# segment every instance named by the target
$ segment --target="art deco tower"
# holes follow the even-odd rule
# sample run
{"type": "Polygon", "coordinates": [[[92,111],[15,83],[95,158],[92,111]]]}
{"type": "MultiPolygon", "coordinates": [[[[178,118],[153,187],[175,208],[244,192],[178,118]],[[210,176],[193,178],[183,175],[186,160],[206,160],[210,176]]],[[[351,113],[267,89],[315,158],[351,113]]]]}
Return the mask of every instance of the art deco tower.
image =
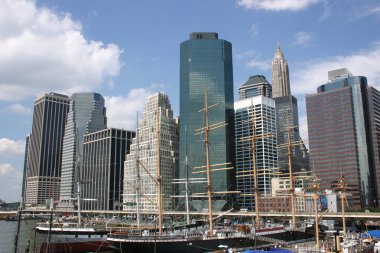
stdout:
{"type": "Polygon", "coordinates": [[[132,143],[130,147],[130,152],[126,157],[124,164],[124,194],[123,198],[124,210],[136,211],[138,204],[139,210],[146,211],[158,211],[159,189],[157,183],[157,179],[160,174],[162,188],[163,210],[173,210],[173,206],[174,202],[171,196],[174,194],[172,181],[175,175],[178,162],[178,135],[177,124],[173,116],[173,112],[167,95],[160,92],[149,97],[147,102],[141,119],[136,130],[136,138],[132,138],[132,143]]]}
{"type": "Polygon", "coordinates": [[[275,52],[274,58],[272,61],[272,82],[273,94],[273,98],[286,96],[290,96],[291,95],[289,78],[289,73],[288,64],[279,46],[278,46],[275,52]]]}
{"type": "MultiPolygon", "coordinates": [[[[291,95],[290,88],[288,63],[284,58],[282,51],[277,46],[272,63],[272,91],[276,106],[277,143],[281,146],[287,145],[288,141],[288,128],[290,128],[290,141],[294,143],[298,143],[302,142],[299,131],[298,108],[297,98],[291,95]]],[[[294,145],[292,149],[292,172],[300,172],[302,169],[309,170],[308,155],[307,150],[305,145],[294,145]]],[[[278,165],[283,172],[288,172],[289,168],[288,164],[289,164],[288,152],[286,148],[278,149],[278,165]]]]}

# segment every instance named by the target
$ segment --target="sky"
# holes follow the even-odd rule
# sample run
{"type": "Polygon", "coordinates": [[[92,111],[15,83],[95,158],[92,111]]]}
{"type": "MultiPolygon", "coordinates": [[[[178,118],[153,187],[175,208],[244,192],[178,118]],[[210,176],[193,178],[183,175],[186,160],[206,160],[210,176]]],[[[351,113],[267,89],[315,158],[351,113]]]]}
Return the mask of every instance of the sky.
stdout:
{"type": "Polygon", "coordinates": [[[34,99],[46,93],[55,92],[70,95],[75,92],[98,92],[106,98],[108,127],[114,127],[135,130],[136,111],[142,111],[148,96],[160,91],[168,94],[175,115],[179,115],[179,44],[188,39],[191,32],[218,32],[219,38],[232,42],[233,49],[234,87],[235,100],[239,99],[236,89],[253,75],[262,74],[271,82],[271,62],[278,44],[288,62],[290,74],[291,92],[298,100],[301,137],[308,142],[305,94],[315,94],[318,86],[327,82],[327,71],[345,67],[355,75],[367,77],[369,85],[380,90],[380,2],[376,0],[196,0],[190,1],[168,0],[107,0],[0,0],[0,198],[8,202],[20,201],[23,164],[26,136],[31,133],[34,99]]]}

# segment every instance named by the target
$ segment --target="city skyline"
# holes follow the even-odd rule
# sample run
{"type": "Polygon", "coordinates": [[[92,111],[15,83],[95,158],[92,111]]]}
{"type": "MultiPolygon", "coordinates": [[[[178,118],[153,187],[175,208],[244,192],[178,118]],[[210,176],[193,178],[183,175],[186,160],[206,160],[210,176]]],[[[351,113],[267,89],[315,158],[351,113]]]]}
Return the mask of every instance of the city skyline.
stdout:
{"type": "Polygon", "coordinates": [[[218,32],[220,37],[231,42],[233,46],[234,84],[235,102],[237,98],[237,88],[252,75],[263,74],[271,84],[270,64],[278,42],[288,61],[292,94],[298,98],[302,139],[306,139],[305,94],[315,93],[318,85],[327,81],[325,73],[329,70],[347,67],[356,75],[367,76],[369,85],[379,89],[380,71],[375,65],[380,59],[380,34],[376,28],[379,22],[380,6],[376,1],[354,1],[337,3],[332,1],[294,1],[290,3],[275,1],[230,1],[221,3],[214,1],[179,3],[175,1],[128,3],[117,1],[110,5],[97,1],[83,1],[79,2],[54,0],[22,1],[2,1],[0,3],[0,26],[4,28],[0,34],[2,49],[0,53],[0,112],[3,118],[3,123],[0,128],[0,198],[8,202],[20,200],[25,137],[31,132],[33,101],[37,96],[52,92],[58,92],[70,96],[73,92],[84,91],[88,92],[95,91],[105,96],[109,126],[134,130],[136,110],[141,111],[148,96],[161,90],[169,95],[175,116],[179,114],[179,43],[187,39],[190,32],[218,32]]]}

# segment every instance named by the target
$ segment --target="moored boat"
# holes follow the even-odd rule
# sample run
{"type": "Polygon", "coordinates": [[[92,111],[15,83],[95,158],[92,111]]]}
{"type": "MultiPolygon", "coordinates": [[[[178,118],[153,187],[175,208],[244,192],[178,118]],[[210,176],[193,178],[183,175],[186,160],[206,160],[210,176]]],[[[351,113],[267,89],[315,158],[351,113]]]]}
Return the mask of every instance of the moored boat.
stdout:
{"type": "Polygon", "coordinates": [[[58,223],[54,224],[50,227],[50,223],[44,223],[42,224],[38,224],[36,228],[37,233],[45,235],[45,239],[40,248],[40,253],[45,253],[52,252],[56,253],[63,252],[77,253],[92,252],[99,252],[109,250],[113,250],[111,246],[107,241],[107,231],[104,229],[98,229],[91,227],[78,227],[76,223],[58,223]]]}

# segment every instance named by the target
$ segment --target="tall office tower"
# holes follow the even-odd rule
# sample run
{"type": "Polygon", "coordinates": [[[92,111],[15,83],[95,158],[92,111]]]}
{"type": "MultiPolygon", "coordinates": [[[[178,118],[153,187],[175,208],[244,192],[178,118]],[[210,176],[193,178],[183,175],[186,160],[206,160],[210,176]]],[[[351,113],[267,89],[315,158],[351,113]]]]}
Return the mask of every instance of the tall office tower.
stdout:
{"type": "Polygon", "coordinates": [[[273,94],[273,98],[279,97],[290,96],[291,96],[290,86],[288,65],[279,46],[278,46],[275,52],[274,58],[272,61],[272,80],[273,94]]]}
{"type": "Polygon", "coordinates": [[[380,199],[380,188],[377,183],[380,182],[380,112],[380,92],[372,87],[368,87],[368,92],[369,114],[369,119],[371,127],[371,141],[370,146],[373,152],[372,157],[370,161],[370,172],[373,176],[370,181],[369,193],[372,197],[372,205],[378,207],[380,202],[379,197],[380,199]]]}
{"type": "Polygon", "coordinates": [[[80,180],[80,168],[82,167],[83,145],[84,135],[90,133],[104,129],[107,127],[106,111],[104,105],[104,99],[99,93],[74,93],[71,97],[69,112],[67,118],[67,122],[65,128],[65,132],[63,142],[62,165],[60,193],[60,202],[58,206],[60,208],[74,208],[72,200],[77,190],[76,181],[80,180]]]}
{"type": "Polygon", "coordinates": [[[269,98],[272,98],[272,87],[270,83],[266,80],[265,76],[261,75],[254,75],[256,76],[251,76],[247,82],[246,82],[238,89],[240,100],[244,100],[244,99],[262,95],[269,98]]]}
{"type": "Polygon", "coordinates": [[[25,150],[24,157],[24,165],[23,172],[22,187],[22,191],[21,196],[22,200],[22,204],[23,208],[25,206],[26,196],[26,189],[27,175],[28,157],[30,145],[30,139],[31,135],[28,135],[26,138],[25,150]]]}
{"type": "Polygon", "coordinates": [[[59,194],[59,186],[61,173],[62,151],[63,138],[66,119],[69,108],[69,99],[67,96],[55,93],[50,93],[40,97],[34,101],[34,109],[32,131],[30,141],[29,151],[27,161],[26,206],[45,205],[46,201],[51,199],[58,200],[59,194]]]}
{"type": "MultiPolygon", "coordinates": [[[[305,145],[301,144],[302,140],[299,133],[298,107],[296,98],[292,96],[290,90],[289,73],[287,61],[285,60],[282,52],[278,46],[275,52],[274,58],[272,62],[272,79],[273,97],[276,103],[277,142],[280,147],[288,144],[288,129],[290,126],[290,142],[299,144],[292,146],[292,172],[299,172],[303,169],[310,170],[309,164],[308,151],[305,145]]],[[[283,172],[288,172],[289,168],[289,160],[287,148],[278,148],[278,165],[283,172]]]]}
{"type": "Polygon", "coordinates": [[[84,210],[121,210],[122,202],[124,170],[123,170],[125,158],[130,149],[130,145],[135,133],[130,131],[120,129],[110,128],[84,135],[83,150],[83,166],[81,174],[82,183],[81,186],[81,194],[84,199],[91,199],[87,201],[82,199],[81,204],[84,210]]]}
{"type": "Polygon", "coordinates": [[[158,211],[158,204],[159,190],[157,186],[157,178],[162,178],[162,188],[163,210],[173,210],[173,199],[171,196],[174,194],[172,181],[174,177],[178,162],[178,134],[176,121],[173,117],[173,113],[168,96],[162,93],[158,93],[149,97],[147,102],[141,119],[138,124],[136,135],[132,142],[130,153],[127,156],[125,163],[124,182],[124,196],[123,200],[124,206],[124,210],[134,211],[137,209],[136,205],[139,204],[139,210],[146,211],[158,211]]]}
{"type": "MultiPolygon", "coordinates": [[[[227,126],[211,131],[209,137],[211,164],[221,164],[230,163],[234,167],[234,113],[232,51],[232,44],[226,40],[218,39],[218,33],[197,33],[190,33],[190,39],[180,44],[180,155],[179,178],[186,178],[187,173],[186,156],[188,159],[189,167],[192,168],[206,165],[204,135],[194,135],[196,130],[205,126],[205,119],[204,112],[198,112],[205,107],[205,94],[207,97],[208,105],[218,104],[209,109],[208,120],[210,125],[220,122],[225,122],[227,126]]],[[[234,188],[234,170],[221,170],[212,173],[211,178],[212,192],[224,192],[234,188]]],[[[216,210],[222,208],[228,201],[232,201],[228,196],[220,196],[213,206],[216,210]]],[[[199,192],[204,193],[206,190],[205,185],[196,184],[192,184],[190,188],[192,192],[199,192]]],[[[198,201],[192,201],[193,208],[199,210],[207,207],[207,201],[203,201],[201,205],[198,201]]],[[[204,178],[206,174],[192,174],[190,171],[190,177],[199,177],[204,178]]],[[[182,188],[179,194],[183,195],[182,188]]]]}
{"type": "Polygon", "coordinates": [[[311,161],[317,177],[321,178],[321,188],[334,188],[339,178],[343,174],[349,187],[347,191],[353,193],[354,206],[349,208],[357,209],[378,204],[378,191],[377,186],[379,175],[379,156],[378,152],[379,136],[378,122],[380,107],[379,101],[380,93],[367,85],[367,79],[362,76],[353,76],[345,69],[329,71],[329,82],[318,87],[318,93],[306,96],[307,113],[311,161]]]}
{"type": "Polygon", "coordinates": [[[258,189],[261,194],[271,194],[271,181],[274,176],[274,172],[277,172],[277,151],[275,101],[262,95],[257,96],[245,99],[235,102],[235,137],[236,147],[235,151],[236,169],[236,189],[242,193],[238,199],[241,208],[254,210],[254,171],[253,148],[255,148],[255,157],[256,169],[258,176],[258,189]],[[255,138],[254,147],[252,140],[254,134],[255,138]]]}

